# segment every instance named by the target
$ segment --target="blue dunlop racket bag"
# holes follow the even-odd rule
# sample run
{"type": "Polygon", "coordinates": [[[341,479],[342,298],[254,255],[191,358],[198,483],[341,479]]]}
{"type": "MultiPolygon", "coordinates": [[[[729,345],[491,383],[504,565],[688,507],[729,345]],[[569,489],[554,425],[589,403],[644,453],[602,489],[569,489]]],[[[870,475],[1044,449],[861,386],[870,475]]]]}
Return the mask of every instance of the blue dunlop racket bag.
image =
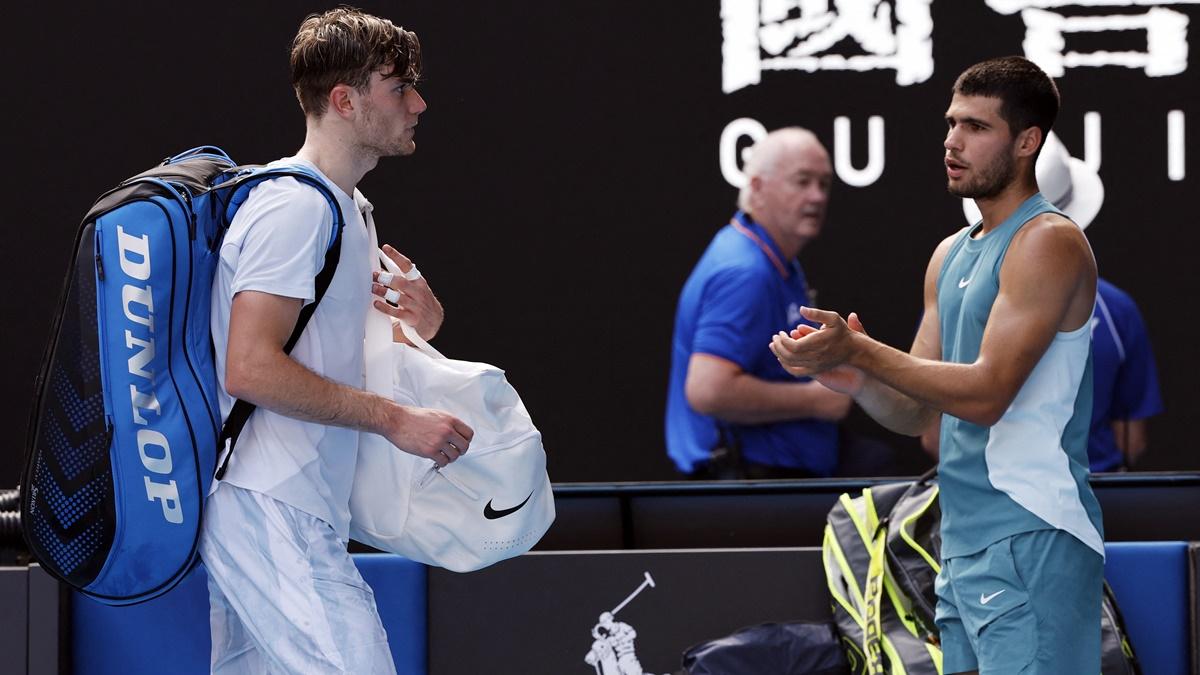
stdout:
{"type": "MultiPolygon", "coordinates": [[[[214,475],[218,445],[231,447],[254,405],[239,400],[222,430],[210,327],[211,291],[222,238],[237,209],[258,182],[287,175],[313,186],[325,196],[335,216],[333,234],[316,290],[318,302],[336,268],[343,220],[337,201],[319,177],[305,167],[239,167],[218,147],[200,147],[170,158],[102,195],[85,217],[76,236],[71,262],[37,386],[28,435],[21,495],[22,527],[31,552],[49,573],[100,602],[119,606],[149,600],[171,589],[195,564],[203,503],[214,475]]],[[[286,347],[289,352],[318,303],[307,304],[286,347]]]]}

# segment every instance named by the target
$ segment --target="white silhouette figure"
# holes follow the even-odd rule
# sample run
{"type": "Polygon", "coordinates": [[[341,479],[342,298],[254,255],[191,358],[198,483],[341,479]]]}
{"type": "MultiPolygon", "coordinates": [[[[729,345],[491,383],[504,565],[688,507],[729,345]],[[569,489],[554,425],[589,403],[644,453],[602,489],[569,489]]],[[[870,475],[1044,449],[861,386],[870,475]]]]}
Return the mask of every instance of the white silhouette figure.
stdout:
{"type": "Polygon", "coordinates": [[[596,639],[591,650],[585,658],[585,662],[596,667],[599,674],[606,675],[645,675],[635,652],[634,641],[637,635],[636,630],[628,624],[615,620],[611,612],[604,612],[599,616],[599,621],[593,629],[592,634],[596,639]]]}
{"type": "Polygon", "coordinates": [[[592,635],[594,639],[591,650],[584,656],[585,663],[593,666],[598,675],[619,675],[620,671],[615,648],[607,634],[600,631],[601,625],[597,624],[592,630],[592,635]]]}
{"type": "Polygon", "coordinates": [[[1149,78],[1176,75],[1186,71],[1188,51],[1187,31],[1189,20],[1186,14],[1166,8],[1161,5],[1200,4],[1200,0],[987,0],[987,5],[1000,14],[1013,14],[1019,12],[1027,28],[1023,45],[1025,56],[1036,63],[1052,77],[1062,77],[1069,68],[1114,66],[1141,69],[1149,78]],[[1085,33],[1102,33],[1112,31],[1146,31],[1146,51],[1099,51],[1084,53],[1066,50],[1067,35],[1085,33]],[[1071,16],[1045,10],[1068,7],[1150,7],[1146,12],[1103,15],[1071,16]]]}
{"type": "Polygon", "coordinates": [[[586,664],[593,666],[597,675],[651,675],[644,672],[636,654],[634,642],[638,632],[629,624],[615,620],[615,615],[635,597],[647,587],[655,587],[655,583],[649,572],[644,572],[645,580],[632,594],[612,610],[601,613],[591,633],[594,640],[591,648],[584,658],[586,664]]]}
{"type": "Polygon", "coordinates": [[[763,70],[796,70],[811,72],[819,70],[856,71],[895,69],[897,85],[905,86],[926,81],[933,73],[931,0],[722,0],[721,12],[723,32],[723,92],[728,93],[759,82],[763,70]],[[852,39],[865,54],[856,53],[849,55],[828,52],[846,38],[852,39]]]}

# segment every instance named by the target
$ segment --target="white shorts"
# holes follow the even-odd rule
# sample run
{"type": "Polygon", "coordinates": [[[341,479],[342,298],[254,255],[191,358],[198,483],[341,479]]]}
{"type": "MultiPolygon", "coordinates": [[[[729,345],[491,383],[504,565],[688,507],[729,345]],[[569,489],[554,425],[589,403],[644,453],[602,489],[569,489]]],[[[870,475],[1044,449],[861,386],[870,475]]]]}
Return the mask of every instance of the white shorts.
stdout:
{"type": "Polygon", "coordinates": [[[371,589],[365,582],[330,524],[262,494],[223,483],[206,500],[200,554],[208,574],[212,643],[211,672],[227,675],[352,673],[394,675],[396,671],[371,589]]]}

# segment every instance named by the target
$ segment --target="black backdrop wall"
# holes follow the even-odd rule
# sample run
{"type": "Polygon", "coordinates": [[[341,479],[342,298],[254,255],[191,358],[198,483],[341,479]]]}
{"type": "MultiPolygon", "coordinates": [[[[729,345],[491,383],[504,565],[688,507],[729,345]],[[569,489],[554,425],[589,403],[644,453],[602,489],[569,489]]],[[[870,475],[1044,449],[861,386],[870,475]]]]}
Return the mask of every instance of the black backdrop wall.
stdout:
{"type": "MultiPolygon", "coordinates": [[[[1103,275],[1139,299],[1159,361],[1167,412],[1153,421],[1148,469],[1197,468],[1191,434],[1197,360],[1191,332],[1182,328],[1200,288],[1193,261],[1199,238],[1192,222],[1198,132],[1183,133],[1198,111],[1197,65],[1187,60],[1187,22],[1200,19],[1195,1],[1118,4],[1062,0],[824,0],[661,2],[631,0],[501,3],[413,2],[360,4],[418,31],[425,49],[427,113],[421,118],[416,156],[383,161],[361,186],[374,202],[383,237],[418,261],[448,310],[438,346],[450,355],[503,365],[544,432],[555,481],[670,479],[661,432],[673,310],[678,289],[714,231],[729,219],[736,192],[721,173],[720,140],[732,121],[748,117],[768,129],[796,123],[810,128],[833,150],[838,117],[848,121],[849,167],[840,166],[830,225],[801,258],[825,308],[858,311],[875,337],[906,347],[918,319],[922,272],[935,243],[964,223],[958,201],[944,192],[941,116],[955,75],[976,60],[1030,49],[1067,65],[1058,81],[1065,101],[1057,132],[1074,155],[1098,161],[1109,198],[1089,233],[1103,275]],[[828,21],[815,37],[801,34],[788,19],[828,21]],[[882,119],[881,145],[869,150],[870,117],[882,119]],[[1059,34],[1071,56],[1046,47],[1059,34]],[[1087,114],[1100,125],[1085,144],[1087,114]],[[771,59],[794,46],[791,60],[771,59]]],[[[3,188],[8,240],[0,249],[1,350],[8,370],[1,384],[0,486],[16,484],[33,385],[77,222],[100,191],[172,153],[202,143],[219,144],[241,162],[264,162],[299,148],[304,124],[287,82],[287,45],[304,14],[328,7],[318,3],[48,3],[20,3],[6,10],[7,168],[3,188]]],[[[914,447],[856,418],[854,425],[915,455],[914,447]]],[[[730,132],[727,157],[751,141],[730,132]]]]}

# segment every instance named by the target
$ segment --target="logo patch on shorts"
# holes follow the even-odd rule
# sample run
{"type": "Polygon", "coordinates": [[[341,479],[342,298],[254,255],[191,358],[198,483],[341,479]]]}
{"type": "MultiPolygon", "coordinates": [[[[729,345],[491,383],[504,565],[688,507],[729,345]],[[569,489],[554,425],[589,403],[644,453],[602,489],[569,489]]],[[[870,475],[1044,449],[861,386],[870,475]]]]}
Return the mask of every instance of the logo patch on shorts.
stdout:
{"type": "Polygon", "coordinates": [[[1007,590],[1003,589],[989,595],[985,595],[981,593],[980,600],[980,604],[986,605],[992,600],[1007,590]]]}

